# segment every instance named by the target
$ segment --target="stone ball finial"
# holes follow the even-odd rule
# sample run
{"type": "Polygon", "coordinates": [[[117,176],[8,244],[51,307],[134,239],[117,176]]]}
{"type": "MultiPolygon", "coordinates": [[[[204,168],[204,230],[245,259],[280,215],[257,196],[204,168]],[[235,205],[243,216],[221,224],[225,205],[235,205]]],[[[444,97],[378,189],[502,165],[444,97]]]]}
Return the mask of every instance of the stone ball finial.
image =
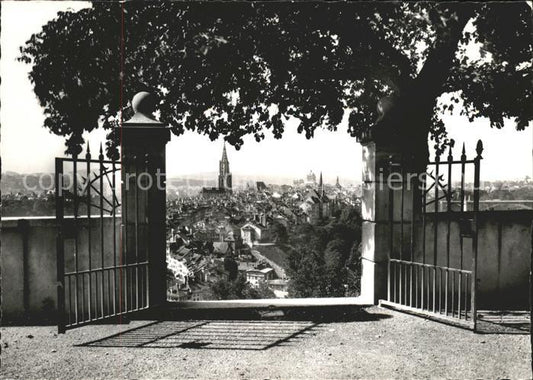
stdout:
{"type": "Polygon", "coordinates": [[[156,108],[157,103],[156,98],[153,94],[145,91],[141,91],[134,96],[132,100],[132,107],[134,112],[143,114],[150,115],[154,113],[156,108]]]}

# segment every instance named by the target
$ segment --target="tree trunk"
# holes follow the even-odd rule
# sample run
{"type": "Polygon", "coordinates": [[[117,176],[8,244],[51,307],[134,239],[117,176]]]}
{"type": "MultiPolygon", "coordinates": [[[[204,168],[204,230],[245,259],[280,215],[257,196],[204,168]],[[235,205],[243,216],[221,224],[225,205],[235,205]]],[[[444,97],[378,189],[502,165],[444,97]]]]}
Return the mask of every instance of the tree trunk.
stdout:
{"type": "MultiPolygon", "coordinates": [[[[400,145],[399,150],[404,152],[406,156],[412,156],[415,169],[424,170],[429,158],[429,153],[427,141],[431,127],[433,114],[437,99],[441,94],[454,60],[458,44],[464,28],[474,13],[474,7],[459,3],[455,10],[441,26],[435,28],[438,30],[437,37],[419,74],[416,78],[408,81],[395,96],[393,110],[377,124],[373,133],[377,137],[391,144],[400,145]]],[[[439,12],[437,7],[434,12],[439,12]]]]}

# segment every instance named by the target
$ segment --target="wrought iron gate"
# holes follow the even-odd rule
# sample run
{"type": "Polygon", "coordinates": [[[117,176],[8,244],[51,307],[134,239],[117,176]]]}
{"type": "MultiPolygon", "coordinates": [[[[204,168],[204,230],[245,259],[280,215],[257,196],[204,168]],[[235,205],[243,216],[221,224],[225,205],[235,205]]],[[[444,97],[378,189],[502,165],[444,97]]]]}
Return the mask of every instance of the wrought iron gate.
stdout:
{"type": "Polygon", "coordinates": [[[483,149],[482,142],[478,140],[475,159],[467,159],[464,144],[460,159],[454,159],[451,146],[446,160],[441,161],[440,156],[436,156],[435,161],[428,164],[428,170],[420,176],[407,172],[405,162],[391,162],[391,173],[395,173],[398,180],[389,184],[389,247],[387,300],[380,304],[475,330],[477,321],[476,299],[478,243],[477,236],[477,216],[479,209],[480,163],[483,149]],[[459,177],[454,186],[453,180],[454,175],[459,177]]]}
{"type": "MultiPolygon", "coordinates": [[[[57,263],[58,329],[61,333],[69,329],[113,317],[121,318],[123,315],[148,308],[149,303],[148,290],[148,258],[147,249],[139,249],[143,244],[134,246],[125,243],[130,240],[146,240],[146,229],[138,214],[127,219],[134,219],[133,229],[126,229],[122,220],[120,199],[125,199],[120,195],[123,190],[121,184],[121,163],[113,160],[105,160],[101,145],[98,158],[92,160],[88,145],[85,158],[56,158],[55,165],[57,240],[57,263]],[[131,239],[126,239],[126,234],[130,235],[131,239]]],[[[136,203],[136,209],[148,209],[148,197],[134,176],[133,198],[136,203]]]]}

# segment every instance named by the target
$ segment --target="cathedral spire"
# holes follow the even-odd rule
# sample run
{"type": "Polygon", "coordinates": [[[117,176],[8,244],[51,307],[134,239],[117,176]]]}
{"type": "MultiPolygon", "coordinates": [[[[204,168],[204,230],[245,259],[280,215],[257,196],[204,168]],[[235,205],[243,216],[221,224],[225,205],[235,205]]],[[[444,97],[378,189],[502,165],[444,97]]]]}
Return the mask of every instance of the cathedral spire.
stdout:
{"type": "Polygon", "coordinates": [[[222,157],[219,163],[219,175],[218,179],[219,185],[219,189],[223,189],[223,190],[231,192],[232,188],[232,178],[231,173],[229,167],[229,163],[227,155],[225,141],[224,141],[222,157]]]}
{"type": "Polygon", "coordinates": [[[222,161],[226,161],[228,160],[227,156],[226,149],[225,141],[224,140],[223,146],[222,161]]]}

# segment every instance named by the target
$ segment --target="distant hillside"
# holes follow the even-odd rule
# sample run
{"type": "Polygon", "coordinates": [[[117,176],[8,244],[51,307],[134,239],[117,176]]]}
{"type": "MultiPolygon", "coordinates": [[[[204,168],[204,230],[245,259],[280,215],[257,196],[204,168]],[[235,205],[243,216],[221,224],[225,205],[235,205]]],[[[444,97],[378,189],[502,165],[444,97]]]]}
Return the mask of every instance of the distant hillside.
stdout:
{"type": "MultiPolygon", "coordinates": [[[[19,193],[27,194],[32,192],[31,188],[40,188],[39,183],[39,179],[41,178],[42,187],[49,189],[52,187],[53,181],[53,173],[47,173],[23,174],[9,171],[2,174],[2,177],[0,183],[0,190],[2,194],[19,193]],[[24,177],[26,177],[26,187],[24,183],[24,177]]],[[[42,192],[42,190],[34,190],[38,193],[42,192]]]]}
{"type": "MultiPolygon", "coordinates": [[[[27,194],[32,192],[31,188],[41,188],[38,183],[41,177],[42,186],[47,189],[51,189],[54,176],[54,173],[44,173],[24,174],[8,171],[3,173],[0,183],[0,190],[2,194],[17,193],[22,193],[27,194]],[[27,187],[24,186],[24,177],[26,177],[26,183],[27,187]]],[[[205,172],[178,176],[174,176],[167,178],[167,187],[170,192],[183,187],[193,188],[210,187],[216,187],[218,184],[218,173],[214,172],[205,172]]],[[[295,178],[261,175],[233,174],[233,188],[245,188],[247,184],[254,184],[259,181],[274,185],[292,185],[295,178]]],[[[356,179],[351,181],[341,178],[340,181],[343,186],[357,183],[356,179]]],[[[37,194],[43,190],[36,190],[37,194]]]]}
{"type": "Polygon", "coordinates": [[[184,186],[195,187],[199,186],[204,187],[212,187],[217,185],[217,180],[213,179],[203,178],[183,177],[178,178],[173,178],[167,179],[167,185],[169,188],[173,187],[184,186]]]}
{"type": "MultiPolygon", "coordinates": [[[[232,173],[233,186],[236,188],[244,188],[249,183],[254,183],[258,181],[264,182],[268,185],[293,185],[294,180],[301,178],[282,176],[276,176],[256,174],[248,174],[232,173]]],[[[196,173],[169,177],[166,182],[174,186],[197,186],[208,187],[217,186],[218,180],[218,172],[206,172],[204,173],[196,173]]],[[[360,182],[355,178],[352,179],[340,178],[340,182],[342,186],[350,185],[354,185],[360,182]]],[[[326,181],[324,183],[333,185],[335,181],[326,181]]]]}

